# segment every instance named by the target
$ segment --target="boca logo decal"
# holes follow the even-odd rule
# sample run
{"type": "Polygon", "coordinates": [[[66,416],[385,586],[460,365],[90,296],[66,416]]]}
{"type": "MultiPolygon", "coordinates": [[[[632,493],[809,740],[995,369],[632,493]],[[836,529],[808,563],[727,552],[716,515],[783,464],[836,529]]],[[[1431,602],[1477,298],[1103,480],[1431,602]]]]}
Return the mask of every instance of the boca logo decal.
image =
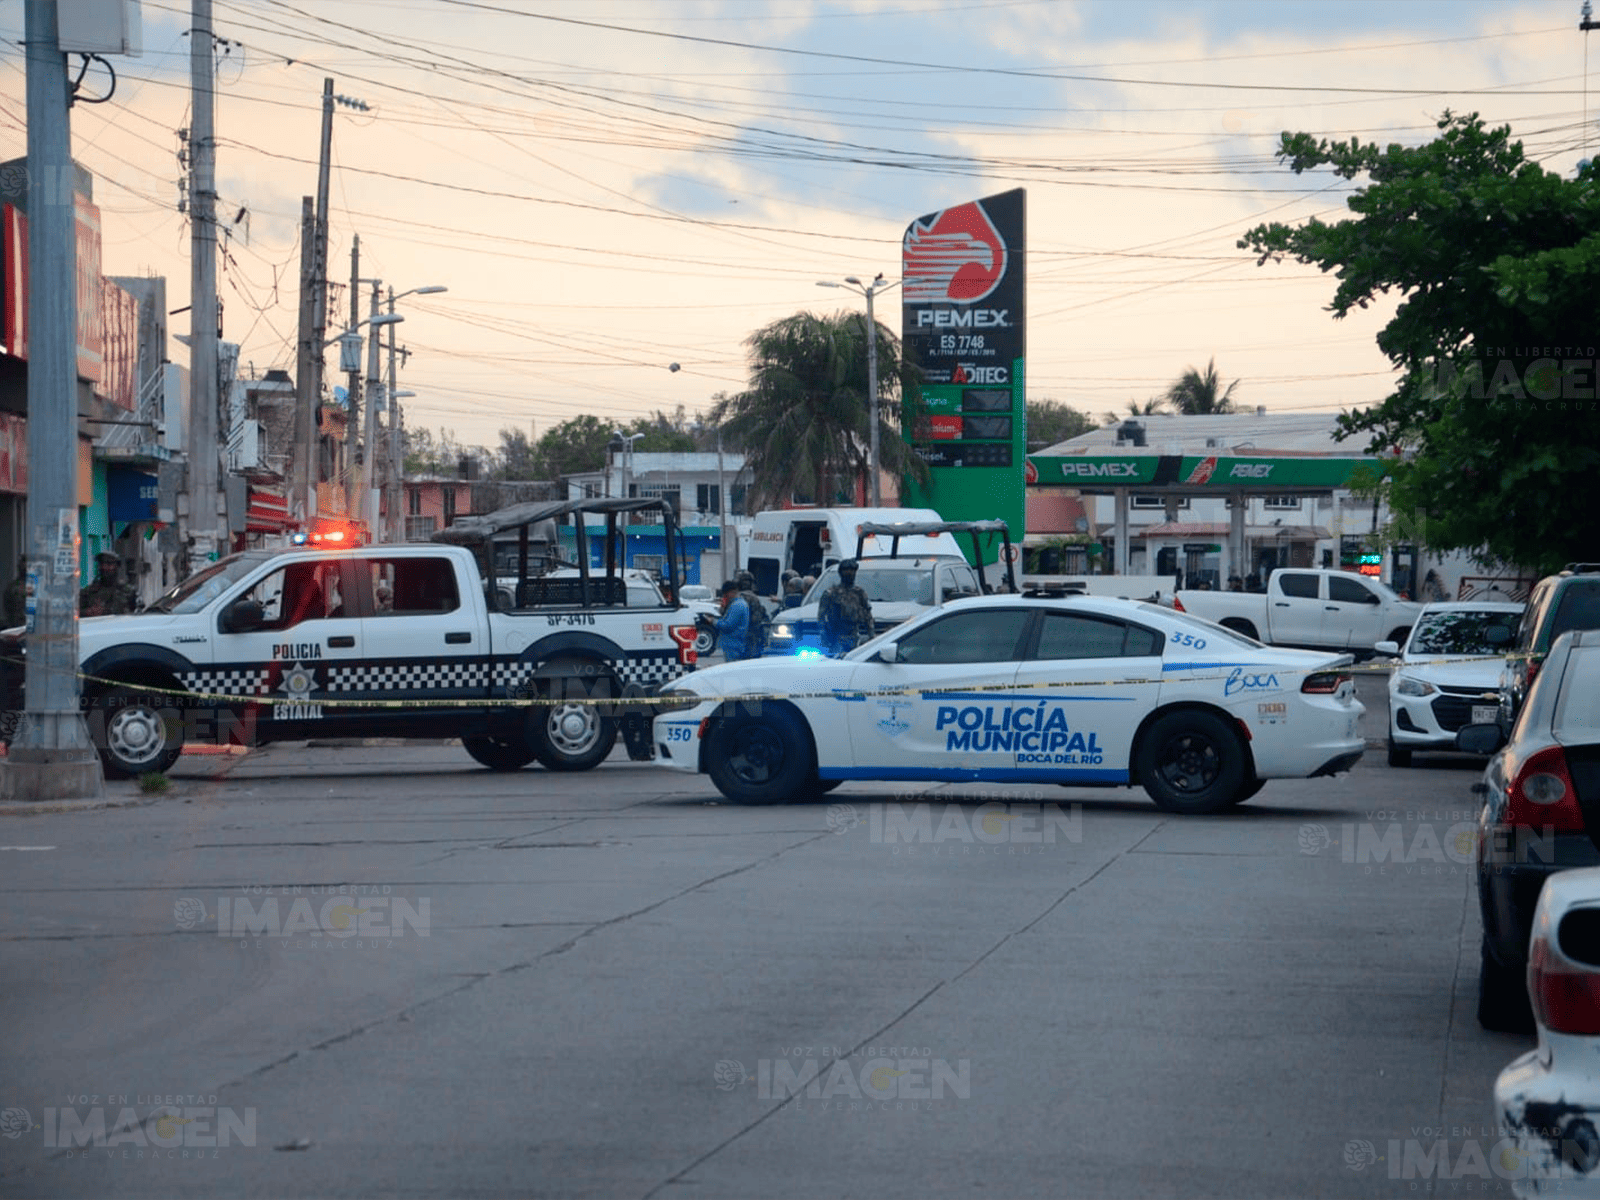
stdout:
{"type": "Polygon", "coordinates": [[[980,203],[975,201],[939,212],[926,225],[918,220],[908,230],[903,243],[904,297],[909,304],[970,303],[986,298],[1001,284],[1007,264],[1007,248],[980,203]]]}

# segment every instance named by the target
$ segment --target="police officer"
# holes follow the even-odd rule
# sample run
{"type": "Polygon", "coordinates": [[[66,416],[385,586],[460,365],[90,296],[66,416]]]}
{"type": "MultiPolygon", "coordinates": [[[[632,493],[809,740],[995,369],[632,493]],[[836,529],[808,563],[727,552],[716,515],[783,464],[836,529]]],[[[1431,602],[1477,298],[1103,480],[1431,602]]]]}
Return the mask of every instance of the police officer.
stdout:
{"type": "Polygon", "coordinates": [[[23,555],[18,558],[16,577],[7,587],[3,596],[5,627],[10,628],[25,625],[26,618],[27,556],[23,555]]]}
{"type": "Polygon", "coordinates": [[[716,630],[719,636],[718,643],[723,653],[725,661],[732,662],[752,656],[747,646],[750,618],[750,610],[736,580],[727,580],[721,587],[719,598],[723,608],[723,617],[715,618],[705,615],[697,617],[696,623],[716,630]]]}
{"type": "Polygon", "coordinates": [[[841,655],[872,636],[873,626],[870,604],[864,590],[855,584],[858,567],[856,559],[846,559],[839,564],[840,583],[830,588],[819,603],[819,619],[822,626],[822,647],[831,656],[841,655]]]}
{"type": "Polygon", "coordinates": [[[131,613],[135,607],[135,593],[133,588],[121,581],[121,561],[116,554],[108,551],[97,555],[99,570],[98,579],[80,591],[80,614],[84,616],[109,615],[131,613]]]}

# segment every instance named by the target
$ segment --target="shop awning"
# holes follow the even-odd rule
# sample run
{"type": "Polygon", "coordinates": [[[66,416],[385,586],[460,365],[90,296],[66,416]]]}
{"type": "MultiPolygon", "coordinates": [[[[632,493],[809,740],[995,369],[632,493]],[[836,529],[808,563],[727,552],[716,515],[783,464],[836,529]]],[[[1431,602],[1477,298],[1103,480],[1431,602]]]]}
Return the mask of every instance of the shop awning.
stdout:
{"type": "Polygon", "coordinates": [[[287,498],[283,495],[262,490],[251,489],[248,495],[246,531],[254,533],[272,533],[283,532],[293,524],[287,498]]]}

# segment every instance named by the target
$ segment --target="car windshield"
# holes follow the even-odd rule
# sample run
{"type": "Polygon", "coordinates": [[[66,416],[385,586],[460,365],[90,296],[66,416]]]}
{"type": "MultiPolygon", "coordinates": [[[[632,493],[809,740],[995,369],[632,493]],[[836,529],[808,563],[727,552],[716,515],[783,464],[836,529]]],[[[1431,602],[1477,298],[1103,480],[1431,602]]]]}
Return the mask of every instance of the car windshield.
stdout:
{"type": "Polygon", "coordinates": [[[1506,649],[1515,633],[1517,614],[1513,613],[1478,610],[1452,610],[1425,614],[1419,621],[1406,648],[1407,653],[1415,655],[1499,655],[1506,649]],[[1499,630],[1491,642],[1490,630],[1499,630]]]}
{"type": "Polygon", "coordinates": [[[1600,738],[1600,647],[1588,646],[1582,647],[1574,646],[1562,679],[1562,693],[1553,722],[1554,730],[1563,741],[1573,742],[1580,741],[1592,742],[1600,738]]]}
{"type": "Polygon", "coordinates": [[[253,554],[233,556],[219,561],[192,575],[149,605],[145,611],[183,614],[197,612],[261,564],[263,557],[253,554]]]}
{"type": "MultiPolygon", "coordinates": [[[[932,568],[913,564],[879,565],[864,563],[858,571],[855,583],[866,593],[869,601],[908,603],[929,606],[933,604],[934,573],[932,568]]],[[[819,602],[828,590],[840,582],[837,566],[830,566],[817,581],[806,597],[806,603],[819,602]]]]}

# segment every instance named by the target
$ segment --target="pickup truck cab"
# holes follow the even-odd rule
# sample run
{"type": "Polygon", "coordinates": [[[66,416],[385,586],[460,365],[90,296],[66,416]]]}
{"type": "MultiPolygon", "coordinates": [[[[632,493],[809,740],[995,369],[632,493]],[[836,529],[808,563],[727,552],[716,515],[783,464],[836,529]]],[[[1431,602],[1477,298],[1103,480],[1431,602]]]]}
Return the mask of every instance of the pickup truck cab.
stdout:
{"type": "Polygon", "coordinates": [[[1265,594],[1226,591],[1180,590],[1175,597],[1175,607],[1267,643],[1280,646],[1344,650],[1370,655],[1380,640],[1403,645],[1424,605],[1404,600],[1378,580],[1338,570],[1309,568],[1282,568],[1271,572],[1265,594]]]}
{"type": "MultiPolygon", "coordinates": [[[[1008,528],[1003,520],[967,521],[907,520],[892,522],[862,522],[856,532],[857,585],[865,591],[872,615],[875,635],[952,600],[996,591],[959,551],[958,534],[969,537],[975,559],[981,563],[993,540],[1000,541],[1005,590],[1017,592],[1008,528]],[[944,554],[927,552],[927,546],[954,546],[957,552],[944,554]]],[[[819,614],[822,598],[841,581],[837,563],[829,565],[797,607],[782,610],[775,616],[767,655],[821,654],[822,630],[819,614]]]]}
{"type": "MultiPolygon", "coordinates": [[[[693,611],[663,599],[654,607],[629,606],[625,580],[617,567],[618,517],[642,508],[660,508],[670,528],[672,513],[660,500],[589,500],[523,506],[457,522],[432,543],[244,552],[209,565],[138,614],[83,619],[79,624],[83,708],[107,775],[123,777],[168,769],[188,741],[263,743],[319,737],[461,738],[466,752],[493,770],[514,770],[536,760],[552,771],[591,769],[610,754],[620,728],[633,754],[650,758],[648,706],[596,702],[648,695],[695,666],[693,611]],[[575,577],[547,581],[537,595],[522,585],[509,604],[493,582],[490,537],[520,522],[571,517],[581,566],[575,577]],[[608,570],[590,573],[586,516],[605,517],[608,570]]],[[[20,710],[23,699],[24,630],[0,634],[0,705],[20,710]]]]}

